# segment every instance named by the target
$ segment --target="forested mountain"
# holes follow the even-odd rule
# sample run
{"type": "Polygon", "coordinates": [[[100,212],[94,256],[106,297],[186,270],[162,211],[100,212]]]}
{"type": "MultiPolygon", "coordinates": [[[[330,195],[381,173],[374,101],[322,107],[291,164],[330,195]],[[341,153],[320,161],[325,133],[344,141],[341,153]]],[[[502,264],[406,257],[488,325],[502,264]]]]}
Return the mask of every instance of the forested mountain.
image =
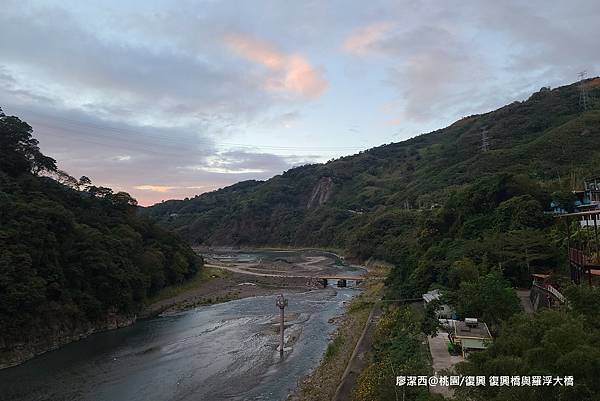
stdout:
{"type": "Polygon", "coordinates": [[[181,282],[195,274],[203,262],[181,240],[146,219],[136,216],[136,201],[124,192],[114,193],[108,188],[94,186],[85,176],[78,180],[57,169],[55,160],[42,154],[32,134],[32,128],[18,118],[4,115],[0,109],[0,367],[19,362],[34,355],[99,329],[120,326],[133,320],[144,299],[168,285],[181,282]]]}
{"type": "MultiPolygon", "coordinates": [[[[554,89],[543,88],[525,101],[512,103],[489,113],[466,117],[446,128],[402,142],[389,144],[325,163],[294,168],[265,182],[248,181],[183,201],[168,201],[152,206],[146,212],[194,243],[217,244],[335,246],[363,259],[375,257],[397,264],[412,264],[405,274],[415,269],[408,256],[420,254],[409,250],[418,244],[423,253],[428,249],[427,245],[446,237],[465,242],[499,241],[496,237],[510,234],[505,243],[520,244],[525,237],[534,245],[548,244],[538,236],[513,229],[538,229],[545,224],[542,210],[547,207],[553,192],[571,188],[577,179],[600,172],[600,148],[593,145],[600,143],[600,110],[595,103],[584,112],[579,102],[580,88],[578,83],[554,89]],[[484,130],[488,138],[488,150],[481,149],[484,130]],[[531,213],[531,217],[519,212],[523,207],[531,213]]],[[[600,94],[600,79],[595,78],[584,83],[592,99],[600,94]]],[[[534,256],[526,264],[545,264],[555,256],[539,250],[545,256],[538,261],[534,256]]],[[[493,259],[518,258],[512,255],[489,255],[493,259]]],[[[518,269],[507,262],[506,269],[518,269]]]]}
{"type": "MultiPolygon", "coordinates": [[[[585,110],[579,102],[579,83],[551,90],[545,87],[523,102],[516,102],[489,113],[464,118],[446,128],[399,143],[389,144],[323,164],[294,168],[265,182],[249,181],[183,201],[167,201],[145,211],[193,242],[209,244],[319,246],[334,247],[361,259],[375,258],[392,264],[386,295],[394,299],[420,297],[427,289],[438,288],[460,318],[477,317],[487,323],[495,338],[493,345],[456,366],[459,373],[469,375],[575,375],[573,387],[461,387],[456,390],[457,400],[598,400],[599,349],[595,340],[600,332],[597,315],[600,291],[571,285],[566,268],[565,231],[547,211],[552,200],[568,211],[573,209],[573,191],[587,177],[600,175],[600,78],[583,82],[592,100],[585,110]],[[553,284],[567,295],[569,306],[528,315],[523,314],[514,287],[529,287],[532,272],[550,273],[553,284]]],[[[387,400],[398,398],[395,375],[431,375],[430,360],[419,351],[424,335],[438,332],[435,308],[426,307],[424,317],[415,316],[411,309],[388,307],[377,326],[371,360],[358,379],[354,399],[387,400]]],[[[432,400],[440,398],[417,386],[401,388],[406,399],[432,400]]],[[[574,241],[588,241],[594,233],[583,229],[574,241]]]]}

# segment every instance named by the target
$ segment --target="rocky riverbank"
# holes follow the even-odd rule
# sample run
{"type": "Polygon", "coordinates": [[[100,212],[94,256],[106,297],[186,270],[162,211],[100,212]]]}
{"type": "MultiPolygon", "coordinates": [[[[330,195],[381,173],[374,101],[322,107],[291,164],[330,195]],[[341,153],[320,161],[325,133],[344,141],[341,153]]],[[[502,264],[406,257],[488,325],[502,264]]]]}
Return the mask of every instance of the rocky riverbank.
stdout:
{"type": "Polygon", "coordinates": [[[165,289],[165,296],[147,304],[138,315],[126,316],[111,313],[104,319],[95,322],[83,321],[76,323],[65,324],[53,328],[51,332],[32,341],[6,344],[0,338],[0,369],[16,366],[39,355],[59,348],[69,343],[83,339],[95,333],[129,326],[139,319],[154,317],[162,313],[173,313],[203,305],[220,303],[243,298],[266,295],[276,294],[284,290],[288,292],[302,292],[316,288],[302,279],[252,276],[222,271],[208,268],[198,280],[183,284],[179,289],[175,287],[165,289]]]}
{"type": "Polygon", "coordinates": [[[46,352],[54,350],[72,342],[77,341],[95,333],[125,327],[135,323],[136,319],[136,315],[128,316],[111,313],[101,320],[94,322],[84,321],[53,327],[51,332],[39,337],[33,341],[29,341],[6,343],[0,338],[0,369],[6,368],[18,365],[46,352]]]}
{"type": "Polygon", "coordinates": [[[174,296],[151,303],[140,313],[140,318],[149,318],[160,314],[177,312],[202,305],[213,304],[250,297],[278,294],[283,291],[288,292],[301,292],[316,289],[314,283],[308,283],[306,279],[295,278],[265,277],[221,271],[219,275],[212,276],[210,281],[181,292],[174,296]]]}

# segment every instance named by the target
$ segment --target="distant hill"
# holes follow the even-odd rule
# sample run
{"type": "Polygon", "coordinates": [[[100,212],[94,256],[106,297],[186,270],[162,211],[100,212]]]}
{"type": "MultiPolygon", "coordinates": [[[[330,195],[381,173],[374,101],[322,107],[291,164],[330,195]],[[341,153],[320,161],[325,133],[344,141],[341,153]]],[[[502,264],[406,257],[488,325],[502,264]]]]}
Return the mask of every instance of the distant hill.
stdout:
{"type": "Polygon", "coordinates": [[[30,126],[16,117],[4,115],[0,108],[0,368],[21,362],[35,355],[87,335],[94,331],[126,325],[133,321],[144,300],[164,287],[192,277],[201,266],[202,260],[180,239],[144,218],[137,216],[135,200],[123,192],[113,193],[111,189],[95,186],[84,176],[78,180],[57,169],[55,161],[40,152],[30,126]]]}
{"type": "MultiPolygon", "coordinates": [[[[322,164],[308,165],[292,169],[266,181],[248,181],[186,200],[173,200],[154,205],[144,211],[165,226],[173,229],[193,243],[239,245],[334,246],[356,252],[357,245],[352,239],[351,232],[372,227],[382,213],[398,212],[404,209],[429,209],[444,204],[451,194],[485,178],[500,174],[523,175],[538,183],[557,181],[561,178],[600,172],[600,110],[596,106],[583,113],[579,103],[579,83],[553,89],[543,88],[525,101],[512,103],[492,112],[466,117],[445,128],[401,142],[388,144],[322,164]],[[488,138],[488,151],[482,150],[482,138],[484,130],[488,138]]],[[[598,98],[600,94],[600,78],[585,81],[590,97],[598,98]]],[[[362,257],[371,256],[373,249],[357,252],[362,257]]]]}

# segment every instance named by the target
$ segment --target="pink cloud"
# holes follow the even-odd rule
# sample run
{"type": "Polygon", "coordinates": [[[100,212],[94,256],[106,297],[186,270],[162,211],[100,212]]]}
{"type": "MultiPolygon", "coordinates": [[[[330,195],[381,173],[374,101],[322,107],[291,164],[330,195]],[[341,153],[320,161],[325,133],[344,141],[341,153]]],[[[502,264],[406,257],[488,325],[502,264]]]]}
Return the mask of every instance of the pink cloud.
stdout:
{"type": "Polygon", "coordinates": [[[373,47],[387,35],[387,33],[391,31],[393,27],[393,23],[381,21],[383,22],[376,22],[357,29],[352,32],[344,42],[343,47],[348,52],[361,55],[373,50],[373,47]]]}
{"type": "Polygon", "coordinates": [[[299,54],[287,54],[280,51],[268,43],[252,38],[235,34],[230,34],[225,37],[225,42],[227,46],[241,56],[251,61],[264,66],[271,71],[275,75],[268,77],[265,81],[265,87],[270,90],[283,90],[312,98],[320,96],[327,89],[328,84],[320,71],[312,66],[305,57],[299,54]]]}
{"type": "Polygon", "coordinates": [[[134,187],[135,189],[144,191],[148,191],[164,193],[168,192],[176,188],[175,186],[152,185],[139,185],[134,187]]]}

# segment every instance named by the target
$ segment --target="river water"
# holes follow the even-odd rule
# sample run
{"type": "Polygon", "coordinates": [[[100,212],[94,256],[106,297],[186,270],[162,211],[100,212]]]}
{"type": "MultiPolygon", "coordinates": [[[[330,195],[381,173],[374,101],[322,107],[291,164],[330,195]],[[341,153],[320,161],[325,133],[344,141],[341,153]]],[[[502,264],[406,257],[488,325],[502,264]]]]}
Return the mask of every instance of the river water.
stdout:
{"type": "Polygon", "coordinates": [[[0,400],[46,400],[50,401],[75,400],[103,401],[236,400],[285,400],[288,393],[296,387],[299,380],[318,364],[327,346],[329,337],[336,327],[328,321],[343,312],[343,305],[356,294],[357,290],[328,288],[304,293],[285,294],[290,303],[286,311],[289,319],[285,335],[295,338],[291,349],[281,361],[276,350],[278,339],[276,322],[279,311],[272,296],[248,298],[210,306],[205,306],[179,313],[138,322],[130,327],[96,334],[55,351],[49,352],[19,366],[0,371],[0,400]]]}

